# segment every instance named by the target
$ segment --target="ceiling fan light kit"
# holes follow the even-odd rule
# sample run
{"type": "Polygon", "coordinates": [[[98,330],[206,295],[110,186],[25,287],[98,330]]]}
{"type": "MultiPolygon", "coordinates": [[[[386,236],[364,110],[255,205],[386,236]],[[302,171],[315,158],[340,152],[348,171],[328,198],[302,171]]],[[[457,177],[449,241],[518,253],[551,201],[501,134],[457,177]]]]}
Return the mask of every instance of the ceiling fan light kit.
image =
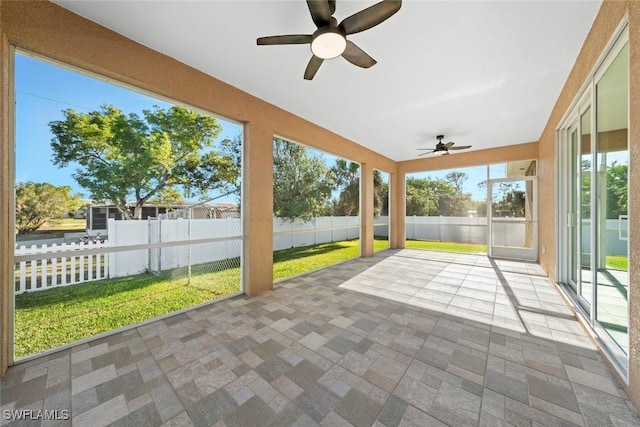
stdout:
{"type": "Polygon", "coordinates": [[[340,56],[345,51],[347,44],[345,31],[334,31],[341,29],[338,27],[334,28],[328,27],[324,27],[317,30],[312,36],[312,40],[310,46],[312,53],[316,56],[322,59],[331,59],[340,56]]]}
{"type": "Polygon", "coordinates": [[[364,31],[381,23],[397,12],[401,6],[401,0],[384,0],[346,18],[339,24],[333,16],[336,4],[335,0],[306,0],[313,21],[318,29],[311,35],[285,35],[261,37],[256,40],[258,45],[309,44],[313,55],[305,70],[304,77],[307,81],[313,78],[324,60],[342,56],[351,63],[362,68],[369,68],[377,63],[374,59],[352,42],[346,39],[348,35],[364,31]]]}

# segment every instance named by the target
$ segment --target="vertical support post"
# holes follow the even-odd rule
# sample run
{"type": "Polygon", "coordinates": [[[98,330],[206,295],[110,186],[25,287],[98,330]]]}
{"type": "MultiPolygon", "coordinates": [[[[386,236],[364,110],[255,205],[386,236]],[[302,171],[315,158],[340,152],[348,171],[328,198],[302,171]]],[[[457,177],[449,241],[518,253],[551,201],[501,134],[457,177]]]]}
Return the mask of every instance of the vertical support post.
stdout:
{"type": "Polygon", "coordinates": [[[242,215],[244,240],[242,265],[243,275],[242,280],[244,291],[247,295],[253,295],[271,289],[273,285],[273,130],[266,124],[253,122],[245,125],[243,155],[243,196],[242,215]]]}
{"type": "MultiPolygon", "coordinates": [[[[390,210],[390,230],[391,234],[390,239],[390,249],[400,249],[405,248],[406,240],[406,202],[405,179],[405,174],[400,172],[390,173],[390,198],[389,202],[390,210]]],[[[416,238],[415,233],[414,227],[414,238],[416,238]]]]}
{"type": "Polygon", "coordinates": [[[372,257],[374,253],[374,176],[373,169],[368,163],[361,163],[360,172],[360,252],[362,257],[372,257]]]}
{"type": "MultiPolygon", "coordinates": [[[[161,242],[162,244],[162,229],[161,229],[163,221],[166,217],[165,213],[164,216],[159,216],[158,218],[157,229],[157,236],[156,243],[160,244],[161,242]]],[[[159,278],[162,273],[162,247],[158,245],[157,251],[158,267],[157,271],[157,275],[159,278]]]]}
{"type": "Polygon", "coordinates": [[[0,158],[4,164],[0,169],[0,376],[4,375],[9,365],[13,363],[14,282],[14,243],[15,239],[14,210],[14,85],[13,75],[14,71],[14,63],[13,50],[2,28],[0,26],[0,158]]]}
{"type": "Polygon", "coordinates": [[[628,268],[630,283],[628,310],[629,328],[629,394],[635,405],[640,405],[640,345],[640,300],[640,251],[640,223],[639,219],[640,205],[640,186],[638,180],[640,176],[640,126],[637,119],[640,115],[640,51],[640,5],[634,2],[630,7],[629,32],[629,120],[628,147],[629,151],[628,182],[628,239],[628,257],[629,263],[628,268]]]}

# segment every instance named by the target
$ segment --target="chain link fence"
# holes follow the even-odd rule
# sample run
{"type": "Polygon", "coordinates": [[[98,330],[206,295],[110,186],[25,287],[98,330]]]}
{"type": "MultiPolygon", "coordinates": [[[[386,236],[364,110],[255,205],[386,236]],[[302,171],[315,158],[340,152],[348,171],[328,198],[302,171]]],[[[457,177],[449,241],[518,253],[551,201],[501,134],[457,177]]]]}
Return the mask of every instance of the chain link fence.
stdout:
{"type": "Polygon", "coordinates": [[[242,249],[242,230],[239,206],[231,203],[204,203],[173,210],[148,220],[149,232],[149,272],[159,277],[170,277],[177,280],[184,278],[189,285],[239,287],[240,279],[240,257],[242,249]]]}

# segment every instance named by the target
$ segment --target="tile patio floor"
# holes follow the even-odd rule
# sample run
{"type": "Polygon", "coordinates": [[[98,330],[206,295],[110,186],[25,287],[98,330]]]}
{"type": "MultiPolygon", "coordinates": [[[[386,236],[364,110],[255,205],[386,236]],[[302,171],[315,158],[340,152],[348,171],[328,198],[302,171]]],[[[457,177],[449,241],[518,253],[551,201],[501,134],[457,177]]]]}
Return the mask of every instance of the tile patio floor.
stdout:
{"type": "Polygon", "coordinates": [[[238,297],[193,310],[12,367],[1,382],[1,410],[22,409],[69,410],[73,418],[59,425],[90,426],[116,425],[125,426],[290,426],[427,426],[574,425],[605,426],[640,425],[639,417],[556,290],[535,264],[490,260],[486,257],[405,249],[381,252],[371,259],[357,259],[279,283],[274,290],[255,297],[238,297]]]}

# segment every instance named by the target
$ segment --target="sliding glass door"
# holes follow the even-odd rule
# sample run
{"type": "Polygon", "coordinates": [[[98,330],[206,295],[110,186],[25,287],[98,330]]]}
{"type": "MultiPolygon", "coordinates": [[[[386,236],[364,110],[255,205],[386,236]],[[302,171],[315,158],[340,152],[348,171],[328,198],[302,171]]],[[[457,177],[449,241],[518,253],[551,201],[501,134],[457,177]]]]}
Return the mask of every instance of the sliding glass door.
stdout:
{"type": "Polygon", "coordinates": [[[628,138],[628,46],[626,43],[596,84],[597,128],[598,135],[596,143],[594,176],[596,191],[596,199],[594,205],[596,220],[596,256],[592,258],[597,272],[595,277],[596,289],[596,319],[613,339],[620,345],[625,354],[628,354],[628,293],[629,285],[628,262],[628,169],[629,161],[628,138]]]}
{"type": "Polygon", "coordinates": [[[598,69],[588,83],[585,90],[558,130],[558,185],[558,231],[558,281],[565,284],[583,311],[583,315],[591,324],[617,365],[626,371],[628,364],[628,300],[629,286],[628,263],[628,171],[629,160],[628,139],[628,87],[629,75],[628,32],[623,30],[598,69]]]}

